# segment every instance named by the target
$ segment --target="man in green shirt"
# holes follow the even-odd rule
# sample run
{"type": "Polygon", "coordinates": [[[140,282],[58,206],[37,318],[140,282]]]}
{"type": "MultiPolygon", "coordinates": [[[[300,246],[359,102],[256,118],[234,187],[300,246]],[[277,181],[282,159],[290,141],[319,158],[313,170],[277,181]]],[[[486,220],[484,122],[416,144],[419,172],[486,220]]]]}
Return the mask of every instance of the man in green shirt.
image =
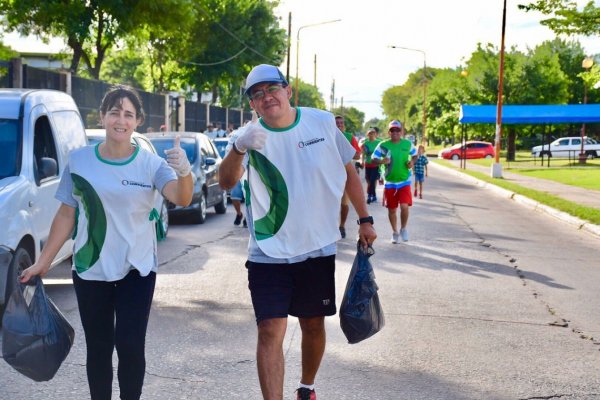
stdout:
{"type": "Polygon", "coordinates": [[[417,157],[417,150],[411,141],[404,138],[405,131],[401,123],[396,120],[389,122],[388,131],[391,139],[383,141],[379,144],[372,155],[372,159],[375,164],[381,165],[385,165],[385,173],[384,196],[388,210],[388,217],[393,231],[391,239],[392,243],[398,243],[400,236],[404,242],[408,241],[408,232],[406,227],[408,222],[409,212],[409,208],[412,204],[411,181],[412,169],[417,157]],[[397,211],[398,205],[400,208],[400,230],[398,230],[397,221],[397,211]]]}
{"type": "Polygon", "coordinates": [[[377,201],[376,191],[376,187],[379,176],[379,165],[373,162],[372,157],[375,150],[381,141],[378,137],[378,131],[374,128],[370,128],[367,132],[367,139],[362,146],[362,164],[365,170],[365,179],[367,183],[367,204],[377,201]]]}

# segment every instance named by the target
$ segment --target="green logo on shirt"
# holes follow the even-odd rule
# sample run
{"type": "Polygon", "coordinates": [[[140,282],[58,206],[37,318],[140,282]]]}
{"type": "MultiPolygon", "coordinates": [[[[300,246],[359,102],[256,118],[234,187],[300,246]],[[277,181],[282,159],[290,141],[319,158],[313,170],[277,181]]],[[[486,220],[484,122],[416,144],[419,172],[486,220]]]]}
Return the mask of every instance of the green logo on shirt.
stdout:
{"type": "Polygon", "coordinates": [[[271,237],[277,233],[283,224],[286,217],[289,205],[289,200],[287,187],[283,177],[279,170],[263,155],[256,151],[249,151],[249,160],[250,164],[258,173],[262,182],[268,191],[270,203],[269,210],[266,215],[254,223],[255,234],[257,240],[263,240],[271,237]]]}

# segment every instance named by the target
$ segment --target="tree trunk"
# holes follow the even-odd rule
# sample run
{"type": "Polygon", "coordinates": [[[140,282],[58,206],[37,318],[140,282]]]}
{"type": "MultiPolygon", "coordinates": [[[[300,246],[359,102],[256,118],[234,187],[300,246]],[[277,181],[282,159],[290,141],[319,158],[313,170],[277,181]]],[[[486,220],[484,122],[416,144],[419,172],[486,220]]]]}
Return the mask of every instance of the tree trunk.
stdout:
{"type": "Polygon", "coordinates": [[[516,145],[516,132],[515,127],[511,126],[508,128],[507,147],[507,151],[506,160],[509,161],[515,161],[516,145]]]}

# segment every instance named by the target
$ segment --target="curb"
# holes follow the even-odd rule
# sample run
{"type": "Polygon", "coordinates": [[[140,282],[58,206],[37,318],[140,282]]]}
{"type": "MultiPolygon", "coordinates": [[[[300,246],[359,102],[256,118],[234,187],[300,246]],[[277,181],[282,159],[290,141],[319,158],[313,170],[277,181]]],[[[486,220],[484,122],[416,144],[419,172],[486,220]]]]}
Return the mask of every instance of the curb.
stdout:
{"type": "Polygon", "coordinates": [[[510,199],[535,211],[545,213],[571,225],[578,229],[596,236],[600,239],[600,225],[593,224],[589,222],[548,206],[524,196],[479,179],[460,171],[435,163],[429,163],[444,170],[470,182],[475,185],[492,191],[501,196],[510,199]]]}

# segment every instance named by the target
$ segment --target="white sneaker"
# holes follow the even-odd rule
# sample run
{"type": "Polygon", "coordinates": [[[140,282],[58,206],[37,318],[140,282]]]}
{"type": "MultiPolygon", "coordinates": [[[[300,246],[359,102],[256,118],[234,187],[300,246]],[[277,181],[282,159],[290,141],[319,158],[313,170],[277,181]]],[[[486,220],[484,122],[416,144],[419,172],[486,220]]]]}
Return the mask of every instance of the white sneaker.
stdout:
{"type": "Polygon", "coordinates": [[[400,230],[400,236],[401,236],[403,241],[406,242],[409,240],[408,237],[408,232],[406,228],[404,228],[400,230]]]}
{"type": "Polygon", "coordinates": [[[397,234],[399,233],[393,232],[391,240],[391,242],[395,244],[398,243],[399,243],[399,236],[401,235],[397,234]]]}

